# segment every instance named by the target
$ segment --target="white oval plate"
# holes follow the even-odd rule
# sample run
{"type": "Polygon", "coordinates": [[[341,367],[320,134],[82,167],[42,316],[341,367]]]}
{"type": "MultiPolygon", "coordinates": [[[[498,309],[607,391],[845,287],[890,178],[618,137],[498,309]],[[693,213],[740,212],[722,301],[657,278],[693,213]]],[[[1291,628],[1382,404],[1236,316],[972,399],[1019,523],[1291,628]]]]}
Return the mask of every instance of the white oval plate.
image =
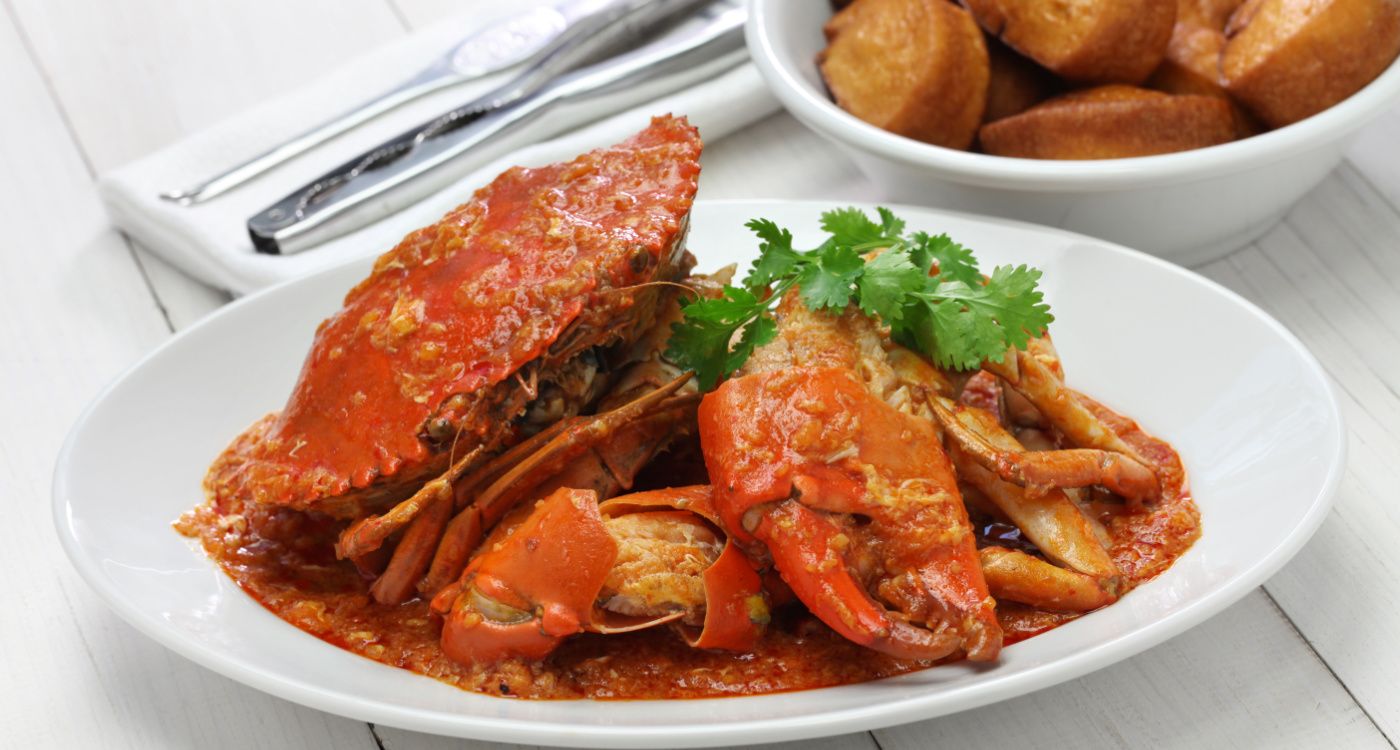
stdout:
{"type": "MultiPolygon", "coordinates": [[[[1344,465],[1343,424],[1327,379],[1311,354],[1275,320],[1228,290],[1165,262],[1079,235],[1014,222],[899,206],[912,228],[947,233],[977,251],[984,265],[1027,262],[1045,270],[1043,285],[1057,318],[1052,328],[1072,385],[1131,415],[1182,453],[1203,518],[1203,537],[1173,568],[1112,606],[1004,651],[999,662],[984,668],[960,663],[875,682],[802,692],[704,701],[532,702],[473,694],[342,651],[281,621],[246,595],[169,525],[174,518],[202,500],[201,478],[209,462],[246,424],[284,403],[319,321],[337,309],[343,295],[370,268],[368,259],[286,284],[233,303],[176,336],[111,385],[77,422],[59,458],[54,483],[54,516],[63,545],[80,573],[124,619],[165,646],[217,672],[286,699],[349,717],[418,731],[517,743],[624,747],[747,744],[851,732],[933,717],[1009,698],[1073,678],[1136,654],[1213,616],[1269,577],[1304,544],[1325,516],[1344,465]]],[[[704,270],[751,259],[756,246],[742,222],[761,215],[793,229],[800,243],[815,243],[818,215],[829,203],[703,201],[695,207],[690,245],[704,270]]]]}

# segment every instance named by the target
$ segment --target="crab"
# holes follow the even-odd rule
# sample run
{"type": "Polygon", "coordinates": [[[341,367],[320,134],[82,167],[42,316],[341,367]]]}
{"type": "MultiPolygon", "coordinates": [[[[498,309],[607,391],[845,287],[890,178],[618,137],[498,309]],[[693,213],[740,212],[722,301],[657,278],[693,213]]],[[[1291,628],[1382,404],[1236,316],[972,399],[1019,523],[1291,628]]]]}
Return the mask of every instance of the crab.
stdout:
{"type": "MultiPolygon", "coordinates": [[[[461,477],[510,446],[590,408],[609,387],[612,374],[626,365],[632,343],[651,327],[656,308],[674,294],[666,283],[683,277],[693,262],[684,247],[702,147],[697,131],[682,118],[666,116],[621,143],[556,165],[508,170],[436,224],[417,230],[377,260],[370,275],[346,294],[343,307],[318,327],[313,345],[285,408],[256,422],[232,442],[209,469],[204,485],[215,505],[236,498],[355,520],[369,519],[419,494],[430,480],[461,477]]],[[[424,565],[420,549],[439,537],[453,510],[440,491],[399,515],[413,520],[397,545],[409,559],[396,567],[411,573],[424,565]]],[[[401,580],[376,592],[381,601],[403,600],[413,589],[401,580]]],[[[370,574],[382,572],[380,562],[365,556],[356,561],[370,574]]]]}

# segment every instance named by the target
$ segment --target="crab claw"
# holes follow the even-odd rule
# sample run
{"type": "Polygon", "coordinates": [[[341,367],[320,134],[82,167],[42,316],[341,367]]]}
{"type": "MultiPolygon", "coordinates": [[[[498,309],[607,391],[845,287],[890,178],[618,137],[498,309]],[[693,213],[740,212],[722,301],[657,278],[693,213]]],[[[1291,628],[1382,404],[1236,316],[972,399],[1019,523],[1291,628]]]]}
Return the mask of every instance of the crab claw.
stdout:
{"type": "MultiPolygon", "coordinates": [[[[762,583],[753,564],[732,539],[727,539],[720,553],[702,574],[705,610],[702,624],[698,627],[679,619],[676,624],[682,635],[692,647],[743,652],[750,651],[769,619],[767,602],[763,594],[762,583]]],[[[627,514],[685,512],[703,519],[716,529],[720,528],[719,516],[713,505],[711,487],[702,485],[637,493],[612,499],[602,504],[600,511],[606,518],[617,518],[627,514]]]]}
{"type": "Polygon", "coordinates": [[[756,570],[739,549],[723,540],[710,499],[710,487],[700,486],[633,494],[598,505],[595,491],[561,488],[540,502],[526,519],[471,562],[458,582],[440,591],[431,606],[445,617],[441,644],[448,657],[463,663],[488,663],[507,658],[542,659],[570,636],[587,631],[605,634],[628,632],[674,622],[693,647],[749,651],[767,621],[767,607],[756,570]]]}
{"type": "Polygon", "coordinates": [[[617,555],[617,545],[601,523],[595,492],[561,489],[539,502],[536,510],[502,542],[480,554],[464,572],[462,580],[439,593],[432,602],[433,610],[446,613],[441,639],[442,650],[452,659],[462,663],[491,663],[510,657],[540,659],[549,654],[564,638],[583,631],[603,582],[617,555]]]}
{"type": "Polygon", "coordinates": [[[950,465],[930,422],[898,411],[871,394],[853,372],[844,368],[792,368],[731,379],[704,399],[698,413],[705,460],[715,485],[715,503],[727,530],[740,541],[767,550],[781,576],[808,608],[834,630],[852,641],[901,658],[938,659],[961,650],[973,660],[991,660],[1000,651],[1001,633],[979,564],[973,536],[950,465]]]}

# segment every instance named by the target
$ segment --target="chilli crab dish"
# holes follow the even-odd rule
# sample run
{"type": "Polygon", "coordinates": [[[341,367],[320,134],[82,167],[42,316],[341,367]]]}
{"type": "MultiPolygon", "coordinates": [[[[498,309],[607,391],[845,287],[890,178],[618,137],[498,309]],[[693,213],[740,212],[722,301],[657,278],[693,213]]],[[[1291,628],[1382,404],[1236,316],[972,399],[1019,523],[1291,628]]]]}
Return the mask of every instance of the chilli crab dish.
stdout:
{"type": "Polygon", "coordinates": [[[239,434],[207,471],[207,501],[177,521],[242,588],[286,622],[356,654],[482,693],[525,698],[681,698],[763,693],[859,682],[959,660],[994,661],[1003,647],[1113,603],[1172,564],[1200,533],[1179,455],[1124,415],[1073,389],[1050,336],[1051,315],[1033,268],[1004,266],[983,274],[971,252],[945,236],[912,231],[890,211],[832,210],[822,217],[823,243],[800,250],[787,230],[761,218],[750,222],[760,253],[741,281],[732,266],[700,275],[705,249],[685,246],[702,145],[697,132],[683,118],[661,117],[627,141],[556,165],[508,170],[434,225],[415,231],[385,254],[319,329],[288,403],[239,434]]]}

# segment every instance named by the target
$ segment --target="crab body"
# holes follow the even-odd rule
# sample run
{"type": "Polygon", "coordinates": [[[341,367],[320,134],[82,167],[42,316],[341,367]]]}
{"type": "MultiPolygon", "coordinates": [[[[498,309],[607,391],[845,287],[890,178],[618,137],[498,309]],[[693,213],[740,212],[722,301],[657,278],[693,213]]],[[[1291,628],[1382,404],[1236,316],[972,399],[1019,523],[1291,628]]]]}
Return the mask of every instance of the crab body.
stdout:
{"type": "Polygon", "coordinates": [[[286,408],[257,422],[234,441],[212,466],[205,483],[216,502],[230,496],[354,518],[402,499],[447,468],[452,454],[504,446],[531,430],[532,410],[543,410],[541,424],[578,411],[607,386],[598,376],[610,349],[622,348],[645,330],[661,292],[649,283],[682,275],[689,260],[682,245],[698,176],[701,145],[697,132],[682,119],[664,116],[625,142],[552,166],[510,169],[436,224],[415,231],[377,261],[371,275],[349,292],[341,310],[322,323],[286,408]]]}

